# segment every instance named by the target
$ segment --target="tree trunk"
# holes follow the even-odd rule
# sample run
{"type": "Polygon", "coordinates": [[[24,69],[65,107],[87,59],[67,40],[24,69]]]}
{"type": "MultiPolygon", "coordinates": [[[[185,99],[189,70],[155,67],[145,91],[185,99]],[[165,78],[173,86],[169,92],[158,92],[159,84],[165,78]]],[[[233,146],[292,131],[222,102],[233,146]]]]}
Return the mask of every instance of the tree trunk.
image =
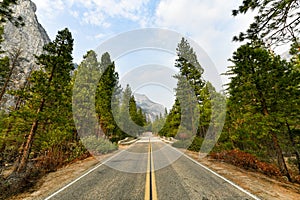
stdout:
{"type": "Polygon", "coordinates": [[[294,150],[295,156],[296,154],[296,159],[298,167],[299,174],[300,172],[300,154],[298,150],[297,149],[294,139],[293,135],[288,122],[286,121],[287,128],[288,130],[289,138],[291,142],[292,146],[294,150]]]}
{"type": "MultiPolygon", "coordinates": [[[[9,122],[8,127],[4,135],[4,139],[7,135],[8,137],[8,135],[11,131],[13,127],[13,123],[11,122],[9,122]]],[[[19,97],[18,97],[14,110],[14,111],[19,110],[19,107],[21,102],[21,98],[19,97]]],[[[14,116],[12,121],[15,121],[16,117],[14,116]]]]}
{"type": "Polygon", "coordinates": [[[12,74],[12,71],[14,70],[11,69],[9,74],[8,77],[7,77],[2,89],[0,95],[0,102],[2,102],[2,99],[6,91],[6,89],[10,80],[10,78],[12,74]]]}
{"type": "MultiPolygon", "coordinates": [[[[36,114],[36,118],[32,124],[30,132],[28,136],[26,144],[23,150],[22,157],[17,171],[20,172],[25,170],[28,160],[31,149],[36,131],[38,127],[39,121],[38,116],[40,112],[42,112],[45,103],[45,99],[44,97],[41,101],[39,108],[37,110],[36,114]]],[[[48,80],[48,88],[50,87],[54,74],[54,73],[56,69],[56,65],[54,65],[51,71],[50,76],[48,80]]]]}
{"type": "MultiPolygon", "coordinates": [[[[39,113],[42,112],[45,103],[45,99],[44,97],[41,101],[39,108],[37,110],[36,115],[37,115],[35,120],[32,124],[30,132],[28,136],[26,144],[23,150],[22,158],[19,160],[21,160],[17,171],[20,172],[25,170],[28,160],[31,149],[36,131],[38,127],[39,122],[38,117],[39,113]]],[[[53,79],[54,73],[56,69],[56,65],[54,65],[51,71],[50,76],[48,80],[48,89],[51,85],[52,79],[53,79]]],[[[59,54],[60,56],[60,51],[59,54]]]]}
{"type": "Polygon", "coordinates": [[[277,159],[280,171],[281,171],[282,175],[286,176],[287,177],[289,181],[291,181],[291,177],[288,171],[286,163],[284,159],[284,157],[282,153],[282,150],[278,142],[278,139],[275,133],[271,133],[272,135],[272,139],[275,150],[277,155],[277,159]]]}
{"type": "Polygon", "coordinates": [[[5,82],[2,88],[0,95],[0,102],[1,102],[4,95],[6,91],[6,87],[7,88],[10,81],[12,75],[15,68],[15,64],[14,61],[7,77],[6,78],[5,82]]]}
{"type": "Polygon", "coordinates": [[[9,83],[12,75],[16,66],[18,65],[18,61],[20,56],[22,52],[21,49],[16,49],[15,52],[11,53],[10,60],[11,58],[12,62],[10,70],[8,76],[7,76],[3,87],[0,93],[0,102],[1,102],[3,97],[5,93],[9,83]]]}
{"type": "MultiPolygon", "coordinates": [[[[287,168],[286,162],[285,162],[281,147],[280,147],[276,133],[275,133],[271,131],[269,132],[272,138],[273,146],[274,146],[277,158],[278,165],[280,170],[283,175],[287,177],[289,181],[291,181],[291,177],[287,168]]],[[[256,80],[255,85],[260,99],[261,107],[262,114],[267,117],[268,115],[269,117],[269,112],[265,97],[264,96],[261,86],[259,85],[257,81],[256,80]]],[[[255,74],[254,68],[252,68],[252,73],[255,74]]]]}
{"type": "Polygon", "coordinates": [[[41,103],[36,113],[37,117],[33,123],[32,124],[30,132],[27,138],[27,140],[23,150],[22,156],[20,160],[20,163],[17,170],[19,172],[25,171],[26,167],[28,160],[31,149],[33,142],[36,131],[38,127],[39,121],[38,116],[40,112],[41,112],[44,106],[45,100],[46,99],[42,99],[41,103]]]}
{"type": "MultiPolygon", "coordinates": [[[[6,138],[9,134],[11,131],[13,127],[13,122],[15,121],[16,117],[14,116],[12,121],[9,121],[8,127],[5,133],[4,134],[4,138],[6,138]]],[[[16,111],[20,109],[20,106],[22,102],[22,100],[21,96],[18,96],[16,102],[14,109],[14,111],[16,111]]],[[[32,69],[33,70],[32,68],[29,74],[24,83],[23,88],[22,86],[21,91],[24,91],[26,87],[29,83],[29,79],[32,73],[32,69]]],[[[5,150],[6,146],[6,142],[5,141],[2,147],[1,146],[0,152],[3,152],[5,150]]],[[[11,113],[8,115],[11,116],[11,113]]]]}

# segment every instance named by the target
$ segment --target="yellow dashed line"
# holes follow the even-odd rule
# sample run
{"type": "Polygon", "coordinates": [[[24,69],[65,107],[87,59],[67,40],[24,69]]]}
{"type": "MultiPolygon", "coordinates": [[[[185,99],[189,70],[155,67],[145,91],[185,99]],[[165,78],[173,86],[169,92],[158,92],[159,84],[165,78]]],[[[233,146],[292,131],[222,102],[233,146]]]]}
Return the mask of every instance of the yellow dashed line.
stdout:
{"type": "Polygon", "coordinates": [[[152,178],[152,200],[157,200],[157,192],[156,187],[155,172],[154,163],[153,159],[152,146],[150,142],[150,148],[151,152],[150,150],[151,156],[151,166],[152,174],[151,172],[152,178]]]}
{"type": "Polygon", "coordinates": [[[146,176],[145,191],[145,200],[157,200],[157,194],[155,177],[154,162],[153,160],[152,147],[150,140],[150,138],[149,137],[148,155],[148,159],[146,176]]]}

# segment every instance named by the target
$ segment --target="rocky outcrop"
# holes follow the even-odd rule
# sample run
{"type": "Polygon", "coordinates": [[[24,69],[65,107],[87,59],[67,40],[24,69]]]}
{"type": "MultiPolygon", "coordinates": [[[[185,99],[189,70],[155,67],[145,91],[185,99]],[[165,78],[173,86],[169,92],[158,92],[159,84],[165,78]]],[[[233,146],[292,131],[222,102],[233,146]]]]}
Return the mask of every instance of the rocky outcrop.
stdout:
{"type": "Polygon", "coordinates": [[[35,13],[37,8],[33,2],[29,0],[19,0],[17,5],[13,5],[14,16],[21,16],[25,25],[20,27],[16,27],[11,22],[7,22],[4,27],[4,41],[1,45],[3,50],[9,52],[17,51],[15,50],[19,48],[22,52],[21,57],[24,58],[21,63],[25,74],[35,65],[35,59],[34,55],[38,55],[42,53],[43,46],[49,42],[51,42],[45,30],[38,21],[35,13]]]}

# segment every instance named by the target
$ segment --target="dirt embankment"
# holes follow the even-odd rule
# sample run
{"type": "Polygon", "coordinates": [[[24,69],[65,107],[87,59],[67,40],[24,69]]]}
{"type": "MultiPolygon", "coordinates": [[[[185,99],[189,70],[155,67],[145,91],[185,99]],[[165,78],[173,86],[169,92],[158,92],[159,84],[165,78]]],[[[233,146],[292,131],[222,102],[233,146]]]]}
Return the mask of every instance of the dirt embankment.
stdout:
{"type": "MultiPolygon", "coordinates": [[[[219,174],[233,182],[262,199],[271,200],[287,199],[292,200],[296,200],[300,199],[300,185],[287,182],[282,182],[275,180],[260,173],[248,171],[226,163],[207,158],[199,160],[198,157],[198,153],[187,151],[186,153],[190,156],[219,174]]],[[[22,200],[20,199],[30,200],[43,199],[86,172],[98,163],[111,155],[110,153],[96,158],[90,157],[84,160],[78,161],[45,176],[41,179],[38,182],[31,190],[13,197],[9,200],[22,200]]]]}

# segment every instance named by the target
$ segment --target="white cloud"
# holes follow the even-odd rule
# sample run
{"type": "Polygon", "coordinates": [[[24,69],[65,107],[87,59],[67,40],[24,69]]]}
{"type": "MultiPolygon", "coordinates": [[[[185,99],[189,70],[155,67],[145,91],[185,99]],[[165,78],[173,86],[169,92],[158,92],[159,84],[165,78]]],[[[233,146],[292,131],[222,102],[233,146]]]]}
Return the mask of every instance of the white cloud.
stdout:
{"type": "Polygon", "coordinates": [[[233,50],[240,44],[236,43],[232,43],[233,36],[246,29],[252,20],[252,16],[238,16],[236,19],[231,16],[231,11],[239,6],[242,2],[238,1],[205,0],[198,1],[200,0],[161,0],[156,10],[155,17],[155,25],[159,27],[164,27],[171,28],[185,34],[195,40],[208,54],[215,64],[220,73],[225,72],[228,64],[227,59],[231,57],[233,50]]]}
{"type": "MultiPolygon", "coordinates": [[[[84,5],[87,7],[91,4],[95,5],[94,6],[93,11],[94,12],[90,13],[90,17],[95,16],[102,15],[103,22],[104,21],[106,21],[109,17],[112,18],[118,18],[127,19],[133,21],[138,21],[143,20],[144,13],[141,12],[146,5],[149,0],[130,0],[132,1],[124,0],[119,1],[111,0],[107,1],[101,0],[90,0],[92,1],[87,4],[89,5],[84,5]]],[[[92,24],[93,24],[93,21],[88,21],[92,24]]],[[[96,24],[94,25],[98,25],[100,24],[96,24]]]]}
{"type": "Polygon", "coordinates": [[[78,18],[79,16],[79,12],[77,11],[72,11],[71,9],[70,13],[74,18],[78,18]]]}
{"type": "Polygon", "coordinates": [[[43,13],[42,16],[44,16],[46,18],[51,19],[55,18],[58,14],[64,11],[65,7],[65,5],[63,1],[61,0],[33,0],[37,7],[37,12],[42,13],[43,13]]]}
{"type": "Polygon", "coordinates": [[[106,35],[101,33],[96,35],[95,36],[96,39],[101,39],[105,37],[106,35]]]}
{"type": "Polygon", "coordinates": [[[232,28],[238,28],[234,27],[233,18],[231,15],[231,11],[234,7],[234,3],[231,3],[227,1],[213,0],[204,0],[200,1],[196,0],[191,0],[187,1],[183,0],[162,0],[159,4],[156,13],[156,25],[163,27],[173,28],[185,34],[191,35],[194,39],[195,38],[199,39],[202,44],[208,49],[214,48],[215,42],[222,38],[222,34],[227,34],[233,32],[232,28]]]}
{"type": "Polygon", "coordinates": [[[87,11],[89,12],[84,12],[83,15],[83,21],[88,24],[98,25],[99,26],[103,24],[104,23],[104,19],[103,14],[98,12],[92,11],[87,11]]]}
{"type": "Polygon", "coordinates": [[[148,4],[149,0],[64,0],[32,0],[37,4],[38,12],[43,13],[42,16],[45,16],[45,18],[50,18],[52,19],[56,17],[61,13],[69,10],[70,15],[76,18],[82,18],[82,22],[92,25],[101,26],[105,28],[110,27],[109,18],[119,18],[126,19],[139,22],[140,24],[144,24],[145,18],[146,13],[145,13],[147,2],[148,4]]]}

